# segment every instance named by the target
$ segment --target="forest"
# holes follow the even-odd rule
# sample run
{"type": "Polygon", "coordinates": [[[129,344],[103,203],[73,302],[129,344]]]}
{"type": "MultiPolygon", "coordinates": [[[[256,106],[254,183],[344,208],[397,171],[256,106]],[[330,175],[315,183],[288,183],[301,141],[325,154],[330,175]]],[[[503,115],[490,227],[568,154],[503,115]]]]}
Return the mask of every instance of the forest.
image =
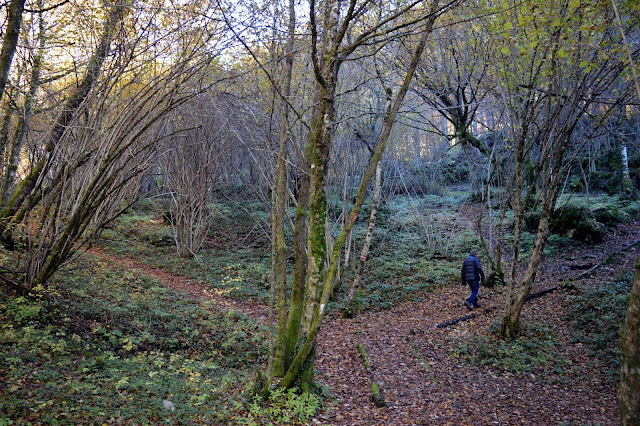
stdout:
{"type": "Polygon", "coordinates": [[[38,424],[235,424],[239,425],[640,424],[640,0],[0,0],[0,426],[38,424]]]}

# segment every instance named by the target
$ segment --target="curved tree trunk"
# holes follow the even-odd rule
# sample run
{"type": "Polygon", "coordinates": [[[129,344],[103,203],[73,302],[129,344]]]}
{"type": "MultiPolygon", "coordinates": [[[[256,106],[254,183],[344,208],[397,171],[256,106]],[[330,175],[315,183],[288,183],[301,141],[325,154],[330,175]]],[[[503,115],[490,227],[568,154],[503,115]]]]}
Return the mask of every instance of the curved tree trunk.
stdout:
{"type": "MultiPolygon", "coordinates": [[[[62,137],[66,128],[71,121],[74,115],[98,79],[103,64],[108,54],[113,37],[120,22],[124,17],[128,7],[124,5],[115,5],[109,12],[105,20],[104,29],[98,46],[91,57],[85,74],[79,85],[64,105],[61,112],[52,128],[45,148],[48,153],[52,152],[62,137]]],[[[45,155],[38,162],[16,188],[0,212],[0,240],[5,247],[13,249],[13,242],[11,231],[11,225],[16,223],[16,215],[22,207],[23,203],[36,184],[40,176],[46,169],[46,164],[49,156],[45,155]]]]}

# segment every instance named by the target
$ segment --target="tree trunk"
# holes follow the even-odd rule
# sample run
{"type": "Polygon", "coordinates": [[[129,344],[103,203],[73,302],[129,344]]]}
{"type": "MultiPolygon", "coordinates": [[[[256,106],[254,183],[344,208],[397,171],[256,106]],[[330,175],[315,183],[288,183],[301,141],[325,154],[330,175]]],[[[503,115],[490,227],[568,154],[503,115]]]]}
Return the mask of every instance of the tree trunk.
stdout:
{"type": "MultiPolygon", "coordinates": [[[[110,49],[111,41],[117,30],[118,25],[124,17],[129,6],[115,5],[109,12],[106,18],[100,43],[90,59],[85,75],[79,85],[67,101],[53,126],[45,147],[48,153],[52,152],[62,137],[66,128],[71,121],[76,111],[84,100],[98,79],[102,66],[110,49]]],[[[30,172],[16,188],[0,213],[0,238],[3,245],[9,248],[13,248],[13,244],[10,227],[11,219],[18,211],[46,168],[48,156],[44,155],[30,172]]]]}
{"type": "Polygon", "coordinates": [[[354,278],[351,284],[345,305],[345,311],[352,315],[355,308],[353,305],[356,293],[359,289],[359,285],[370,247],[374,231],[377,211],[377,205],[379,200],[381,189],[381,184],[382,166],[380,161],[376,166],[376,171],[374,187],[371,210],[370,214],[368,227],[360,257],[357,264],[354,278]]]}
{"type": "Polygon", "coordinates": [[[631,195],[633,192],[633,184],[630,177],[629,167],[627,146],[623,145],[621,149],[622,173],[622,193],[626,195],[631,195]]]}
{"type": "MultiPolygon", "coordinates": [[[[309,199],[311,143],[307,141],[303,159],[299,188],[298,204],[295,217],[293,246],[294,250],[294,270],[289,312],[287,323],[285,355],[285,371],[289,368],[298,345],[298,341],[301,333],[302,314],[304,307],[307,260],[306,246],[307,230],[306,218],[309,199]]],[[[309,139],[313,133],[319,119],[317,108],[312,113],[311,130],[308,137],[309,139]]]]}
{"type": "Polygon", "coordinates": [[[519,321],[522,309],[531,290],[535,281],[538,266],[539,266],[547,239],[549,225],[548,220],[549,214],[548,210],[543,209],[534,244],[527,269],[525,273],[521,287],[514,302],[510,304],[510,309],[505,310],[505,315],[502,322],[501,331],[502,336],[506,338],[513,338],[518,334],[519,328],[519,321]]]}
{"type": "MultiPolygon", "coordinates": [[[[23,108],[19,115],[18,123],[17,123],[13,138],[10,143],[10,149],[7,150],[6,164],[6,168],[2,184],[0,188],[0,200],[4,201],[12,191],[19,163],[19,158],[26,131],[28,119],[32,112],[37,92],[40,86],[40,76],[42,68],[46,39],[45,34],[45,23],[41,12],[39,18],[38,49],[33,61],[29,91],[25,99],[23,108]]],[[[42,9],[42,0],[38,0],[38,7],[42,9]]]]}
{"type": "MultiPolygon", "coordinates": [[[[14,101],[10,102],[6,102],[4,106],[0,128],[0,176],[4,182],[4,177],[8,173],[9,165],[8,157],[11,150],[11,147],[9,135],[11,127],[11,123],[15,112],[14,105],[14,101]]],[[[0,204],[6,202],[6,197],[2,197],[3,190],[0,187],[0,204]]],[[[9,92],[9,97],[13,98],[11,92],[16,89],[14,87],[13,90],[9,92]]]]}
{"type": "Polygon", "coordinates": [[[620,338],[621,360],[621,369],[620,388],[618,394],[622,425],[636,425],[640,424],[640,257],[636,265],[636,270],[634,282],[631,292],[626,315],[622,328],[620,338]]]}
{"type": "Polygon", "coordinates": [[[284,388],[290,388],[298,379],[308,382],[313,379],[308,376],[300,377],[306,363],[305,371],[312,371],[313,366],[308,363],[310,356],[315,350],[316,340],[325,311],[325,307],[332,295],[333,283],[336,274],[337,264],[345,242],[360,211],[370,181],[386,147],[395,119],[413,78],[417,64],[421,56],[436,18],[435,11],[439,3],[435,2],[423,33],[416,47],[403,82],[390,111],[385,117],[383,127],[374,154],[363,175],[354,206],[348,219],[335,241],[326,273],[324,273],[325,261],[325,249],[324,223],[326,212],[326,195],[324,191],[324,179],[327,173],[326,164],[331,133],[333,120],[333,98],[338,67],[330,69],[325,76],[329,77],[324,79],[320,108],[321,125],[316,128],[314,133],[311,160],[311,179],[309,203],[309,218],[307,288],[308,305],[314,305],[307,313],[304,339],[280,384],[284,388]],[[317,294],[321,289],[322,295],[317,294]]]}
{"type": "Polygon", "coordinates": [[[288,136],[289,97],[291,92],[295,22],[295,6],[293,0],[289,0],[288,42],[284,55],[285,59],[282,74],[283,85],[282,90],[282,106],[279,139],[279,151],[276,170],[277,175],[276,196],[277,201],[276,212],[276,230],[275,239],[277,259],[277,290],[278,300],[277,305],[278,327],[274,361],[274,376],[281,377],[287,369],[286,360],[287,303],[286,296],[286,264],[287,250],[284,229],[284,220],[288,187],[287,178],[287,164],[286,160],[288,136]]]}
{"type": "Polygon", "coordinates": [[[25,0],[12,0],[8,6],[7,14],[8,13],[2,47],[0,54],[0,99],[4,93],[8,79],[9,74],[13,57],[17,47],[24,9],[25,0]]]}

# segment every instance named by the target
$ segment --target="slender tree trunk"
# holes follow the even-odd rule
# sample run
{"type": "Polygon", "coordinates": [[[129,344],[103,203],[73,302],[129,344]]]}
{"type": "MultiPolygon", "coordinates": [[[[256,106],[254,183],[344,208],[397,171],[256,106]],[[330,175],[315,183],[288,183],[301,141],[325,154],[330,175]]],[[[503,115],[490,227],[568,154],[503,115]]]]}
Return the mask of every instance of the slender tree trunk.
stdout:
{"type": "Polygon", "coordinates": [[[515,219],[515,223],[512,262],[509,281],[507,287],[505,306],[505,315],[503,319],[501,331],[502,335],[508,338],[514,336],[517,332],[517,326],[519,315],[518,310],[518,317],[514,317],[514,300],[516,288],[517,273],[522,225],[523,220],[522,191],[523,182],[522,175],[524,137],[520,137],[522,139],[515,144],[515,171],[514,188],[512,198],[512,208],[515,219]]]}
{"type": "Polygon", "coordinates": [[[519,321],[522,309],[527,297],[530,293],[534,283],[538,267],[540,263],[544,249],[548,236],[550,208],[543,208],[534,244],[527,269],[523,278],[520,289],[514,302],[511,304],[510,309],[505,311],[505,315],[503,319],[501,331],[504,338],[513,338],[518,334],[519,328],[519,321]]]}
{"type": "Polygon", "coordinates": [[[623,194],[629,194],[633,192],[633,184],[631,180],[630,175],[629,167],[627,146],[623,145],[621,149],[622,173],[622,190],[623,194]]]}
{"type": "Polygon", "coordinates": [[[376,166],[376,170],[371,210],[370,214],[368,227],[360,257],[357,264],[354,278],[351,284],[345,305],[346,311],[352,314],[354,309],[353,304],[357,290],[358,291],[363,269],[365,265],[372,239],[376,221],[377,207],[381,190],[381,184],[382,166],[380,161],[376,166]]]}
{"type": "Polygon", "coordinates": [[[0,54],[0,99],[4,93],[8,79],[9,74],[13,57],[17,47],[24,9],[25,0],[11,0],[8,6],[7,24],[3,31],[5,32],[2,47],[0,54]]]}
{"type": "Polygon", "coordinates": [[[618,395],[621,417],[621,424],[626,426],[636,425],[640,424],[640,257],[636,264],[636,270],[634,282],[631,292],[626,315],[622,328],[620,337],[621,359],[621,368],[620,387],[618,395]]]}
{"type": "MultiPolygon", "coordinates": [[[[287,320],[286,269],[286,258],[287,248],[284,233],[284,218],[286,203],[286,172],[287,170],[285,161],[286,149],[286,140],[282,136],[282,130],[281,130],[280,149],[278,163],[276,170],[277,174],[276,181],[276,225],[275,229],[276,263],[277,311],[278,324],[277,339],[275,349],[275,357],[273,375],[280,378],[284,373],[285,369],[285,351],[287,320]]],[[[285,127],[287,123],[281,123],[281,126],[285,127]]],[[[284,131],[286,136],[286,128],[284,131]]]]}
{"type": "MultiPolygon", "coordinates": [[[[0,177],[4,180],[9,168],[9,160],[11,148],[11,144],[9,142],[9,135],[11,127],[11,124],[15,111],[13,107],[13,102],[5,102],[4,109],[2,116],[2,123],[0,126],[0,177]]],[[[2,197],[0,200],[0,204],[4,203],[6,197],[2,197]]],[[[0,198],[3,192],[0,187],[0,198]]],[[[10,90],[9,97],[13,97],[10,90]]]]}
{"type": "MultiPolygon", "coordinates": [[[[294,225],[294,237],[293,241],[294,257],[294,271],[288,318],[287,323],[285,354],[285,370],[289,368],[291,364],[301,332],[301,323],[304,306],[307,260],[306,249],[307,227],[306,221],[309,196],[310,144],[308,143],[304,155],[302,167],[302,172],[299,184],[299,194],[294,225]]],[[[312,128],[317,118],[312,121],[312,128]]]]}
{"type": "Polygon", "coordinates": [[[286,159],[287,155],[288,135],[289,98],[291,91],[295,22],[295,7],[294,0],[289,0],[289,10],[288,41],[285,54],[284,67],[281,78],[283,82],[282,94],[284,98],[281,103],[282,110],[280,123],[278,165],[276,169],[277,175],[276,237],[275,242],[277,249],[277,286],[278,301],[277,305],[278,321],[278,328],[273,376],[281,377],[286,371],[286,340],[287,323],[286,266],[287,250],[284,229],[284,220],[287,196],[287,164],[286,159]]]}
{"type": "MultiPolygon", "coordinates": [[[[348,158],[349,154],[351,151],[351,138],[347,138],[347,142],[345,151],[343,154],[343,165],[344,169],[342,187],[342,221],[341,225],[344,226],[345,221],[347,220],[348,210],[348,196],[351,191],[348,191],[349,187],[348,183],[350,178],[350,170],[348,158]]],[[[341,270],[345,270],[348,268],[350,259],[351,239],[351,235],[348,240],[344,256],[344,264],[341,270]]],[[[337,278],[338,284],[341,280],[341,273],[337,278]]]]}
{"type": "MultiPolygon", "coordinates": [[[[6,200],[13,189],[20,158],[20,154],[27,127],[27,122],[32,112],[37,92],[40,86],[40,80],[46,40],[45,33],[46,28],[42,13],[40,13],[39,20],[38,45],[38,49],[33,61],[29,91],[26,96],[23,109],[20,113],[13,138],[7,151],[6,168],[3,181],[0,187],[0,200],[6,200]]],[[[37,4],[39,8],[42,8],[42,0],[38,0],[37,4]]]]}
{"type": "MultiPolygon", "coordinates": [[[[268,342],[269,358],[267,368],[267,379],[266,388],[270,386],[273,379],[274,364],[276,364],[275,355],[276,349],[274,340],[277,334],[274,335],[274,307],[277,303],[276,285],[277,275],[277,248],[276,244],[277,224],[277,197],[278,179],[279,173],[278,169],[280,160],[276,159],[276,168],[274,172],[273,184],[271,188],[271,251],[270,286],[270,293],[268,309],[268,342]]],[[[255,392],[264,392],[265,389],[260,389],[261,383],[256,383],[255,392]]]]}

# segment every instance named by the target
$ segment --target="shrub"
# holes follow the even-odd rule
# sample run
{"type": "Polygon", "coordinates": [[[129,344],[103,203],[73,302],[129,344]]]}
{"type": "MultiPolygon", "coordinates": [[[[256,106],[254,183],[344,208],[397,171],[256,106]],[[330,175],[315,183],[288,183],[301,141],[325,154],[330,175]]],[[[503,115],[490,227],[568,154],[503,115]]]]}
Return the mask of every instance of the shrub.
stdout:
{"type": "Polygon", "coordinates": [[[595,208],[593,211],[593,215],[596,221],[603,224],[608,225],[616,224],[622,222],[623,218],[623,214],[618,207],[610,204],[608,204],[595,208]]]}
{"type": "Polygon", "coordinates": [[[258,395],[254,396],[252,401],[249,405],[249,411],[246,417],[242,419],[238,419],[241,424],[255,425],[262,424],[304,424],[313,418],[321,406],[321,401],[315,394],[307,392],[300,394],[298,390],[294,388],[287,390],[278,388],[270,392],[269,397],[266,399],[258,395]]]}
{"type": "MultiPolygon", "coordinates": [[[[601,242],[606,232],[605,226],[597,221],[586,207],[571,205],[567,205],[552,213],[551,230],[552,233],[568,236],[575,240],[585,242],[601,242]]],[[[540,217],[540,212],[534,212],[525,218],[525,230],[532,232],[536,232],[540,217]]]]}

